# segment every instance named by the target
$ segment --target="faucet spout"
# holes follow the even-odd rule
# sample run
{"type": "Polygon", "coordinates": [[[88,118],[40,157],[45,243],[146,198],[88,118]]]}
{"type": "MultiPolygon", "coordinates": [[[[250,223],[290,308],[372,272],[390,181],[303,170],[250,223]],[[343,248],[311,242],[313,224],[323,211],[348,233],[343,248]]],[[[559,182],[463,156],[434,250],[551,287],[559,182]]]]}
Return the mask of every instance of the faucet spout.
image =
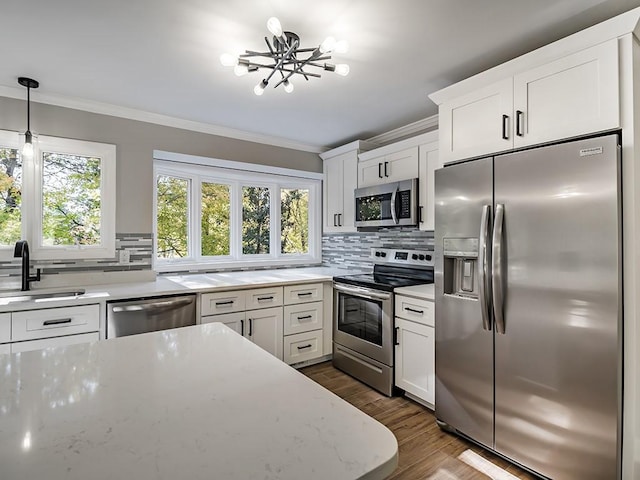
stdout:
{"type": "Polygon", "coordinates": [[[40,281],[41,277],[40,269],[36,269],[36,276],[30,276],[30,270],[29,249],[27,240],[21,240],[16,242],[14,250],[14,258],[22,258],[21,273],[21,278],[22,282],[21,289],[23,291],[28,291],[30,288],[30,282],[40,281]]]}

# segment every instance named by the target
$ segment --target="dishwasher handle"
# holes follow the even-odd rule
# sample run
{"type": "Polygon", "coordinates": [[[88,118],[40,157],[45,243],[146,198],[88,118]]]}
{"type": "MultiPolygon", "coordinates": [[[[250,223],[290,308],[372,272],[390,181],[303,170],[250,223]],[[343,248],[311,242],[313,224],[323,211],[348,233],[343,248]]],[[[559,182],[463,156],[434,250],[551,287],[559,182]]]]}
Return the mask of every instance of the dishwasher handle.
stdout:
{"type": "Polygon", "coordinates": [[[143,302],[122,306],[113,306],[111,310],[115,313],[124,312],[133,312],[140,311],[149,312],[178,308],[188,305],[194,301],[194,299],[190,297],[188,298],[181,298],[170,300],[165,300],[149,302],[143,302]]]}

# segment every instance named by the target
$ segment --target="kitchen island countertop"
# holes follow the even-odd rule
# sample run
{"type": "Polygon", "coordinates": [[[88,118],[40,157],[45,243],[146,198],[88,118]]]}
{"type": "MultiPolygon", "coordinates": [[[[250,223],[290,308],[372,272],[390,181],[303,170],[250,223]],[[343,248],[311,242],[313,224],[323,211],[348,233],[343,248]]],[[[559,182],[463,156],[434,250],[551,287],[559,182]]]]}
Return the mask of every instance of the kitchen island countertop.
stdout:
{"type": "Polygon", "coordinates": [[[64,479],[134,478],[139,479],[322,479],[383,479],[391,473],[397,464],[397,440],[387,428],[218,322],[86,344],[0,356],[0,459],[3,480],[31,478],[64,479]]]}

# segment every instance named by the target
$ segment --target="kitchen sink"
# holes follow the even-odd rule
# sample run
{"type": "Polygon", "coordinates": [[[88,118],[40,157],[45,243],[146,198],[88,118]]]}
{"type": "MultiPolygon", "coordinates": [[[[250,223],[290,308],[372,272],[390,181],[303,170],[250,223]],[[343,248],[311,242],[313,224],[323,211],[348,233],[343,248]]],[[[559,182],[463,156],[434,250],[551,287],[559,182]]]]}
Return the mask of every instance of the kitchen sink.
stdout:
{"type": "Polygon", "coordinates": [[[10,291],[0,292],[0,304],[34,301],[37,300],[58,299],[59,300],[69,298],[76,298],[81,295],[85,294],[85,289],[77,288],[78,289],[52,290],[20,291],[10,291]]]}

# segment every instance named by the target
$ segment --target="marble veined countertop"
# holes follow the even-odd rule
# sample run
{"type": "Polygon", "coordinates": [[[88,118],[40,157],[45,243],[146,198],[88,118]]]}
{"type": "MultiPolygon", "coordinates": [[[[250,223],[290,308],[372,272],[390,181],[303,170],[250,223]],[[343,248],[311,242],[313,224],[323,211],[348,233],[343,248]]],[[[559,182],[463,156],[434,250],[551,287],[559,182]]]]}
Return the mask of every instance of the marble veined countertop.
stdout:
{"type": "Polygon", "coordinates": [[[0,356],[0,477],[4,480],[43,479],[52,480],[93,479],[210,479],[241,480],[258,479],[299,480],[384,479],[397,465],[397,441],[387,428],[222,324],[212,323],[79,345],[0,356]]]}

